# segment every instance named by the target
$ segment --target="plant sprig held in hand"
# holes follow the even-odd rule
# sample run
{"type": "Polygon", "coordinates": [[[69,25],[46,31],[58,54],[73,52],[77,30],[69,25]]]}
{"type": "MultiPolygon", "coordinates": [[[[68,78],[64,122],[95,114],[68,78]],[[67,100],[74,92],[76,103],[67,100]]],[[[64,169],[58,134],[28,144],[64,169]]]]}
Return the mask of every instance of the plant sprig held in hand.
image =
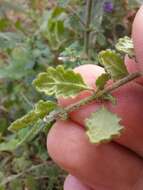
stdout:
{"type": "MultiPolygon", "coordinates": [[[[42,121],[42,123],[48,124],[52,124],[58,119],[67,120],[69,113],[80,108],[80,107],[89,103],[96,100],[102,99],[112,101],[115,97],[112,96],[111,92],[132,80],[136,79],[142,75],[140,72],[129,74],[123,60],[123,57],[118,52],[111,50],[106,50],[99,53],[99,59],[100,63],[105,69],[105,73],[98,77],[95,83],[98,89],[95,90],[86,84],[83,79],[81,75],[77,73],[70,69],[66,69],[60,65],[55,68],[49,67],[46,72],[40,73],[37,77],[33,82],[33,84],[38,91],[44,93],[49,96],[54,96],[56,100],[60,97],[67,98],[71,97],[73,98],[77,96],[80,92],[85,91],[91,91],[92,95],[73,104],[64,108],[59,107],[59,105],[54,101],[46,101],[40,100],[28,114],[12,123],[8,130],[16,132],[20,129],[28,127],[30,124],[33,128],[37,122],[42,121]],[[113,83],[111,85],[107,85],[108,80],[113,80],[113,83]]],[[[121,119],[115,114],[111,112],[106,108],[103,105],[100,109],[93,113],[92,113],[90,117],[86,119],[85,123],[86,127],[86,133],[88,136],[91,143],[99,143],[108,141],[120,135],[123,128],[120,123],[121,119]]],[[[126,40],[119,40],[120,48],[117,48],[130,55],[134,53],[132,48],[129,49],[133,52],[127,51],[127,46],[123,43],[130,38],[126,38],[126,40]]],[[[42,128],[39,130],[37,127],[38,133],[42,128]]]]}

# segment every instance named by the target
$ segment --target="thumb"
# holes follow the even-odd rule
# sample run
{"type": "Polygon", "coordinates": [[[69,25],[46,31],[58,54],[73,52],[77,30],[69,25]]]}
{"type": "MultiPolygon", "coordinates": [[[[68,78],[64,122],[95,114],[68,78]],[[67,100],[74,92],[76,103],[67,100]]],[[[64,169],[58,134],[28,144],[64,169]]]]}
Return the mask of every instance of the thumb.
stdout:
{"type": "MultiPolygon", "coordinates": [[[[135,60],[131,59],[127,56],[125,58],[125,63],[129,72],[129,73],[136,72],[140,70],[142,70],[143,72],[143,6],[141,6],[141,7],[137,13],[133,23],[132,33],[132,37],[134,45],[134,46],[136,57],[137,63],[135,60]]],[[[137,78],[136,82],[142,85],[143,85],[143,77],[142,77],[138,79],[137,78]]]]}
{"type": "MultiPolygon", "coordinates": [[[[129,73],[139,72],[138,71],[140,70],[138,65],[134,59],[130,59],[126,54],[125,59],[125,64],[129,73]]],[[[139,77],[141,78],[138,78],[134,81],[141,85],[143,85],[143,77],[139,77]]]]}
{"type": "Polygon", "coordinates": [[[134,45],[135,51],[137,62],[139,69],[143,71],[143,6],[141,6],[141,7],[137,13],[135,18],[134,20],[132,32],[132,36],[134,45]]]}

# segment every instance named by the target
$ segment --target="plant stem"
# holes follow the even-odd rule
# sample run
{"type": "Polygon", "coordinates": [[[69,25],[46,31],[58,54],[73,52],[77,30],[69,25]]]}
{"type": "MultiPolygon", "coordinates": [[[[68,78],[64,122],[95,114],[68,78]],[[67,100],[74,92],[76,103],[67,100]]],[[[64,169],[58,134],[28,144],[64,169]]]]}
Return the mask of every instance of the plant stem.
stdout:
{"type": "Polygon", "coordinates": [[[84,42],[84,50],[87,56],[88,56],[89,52],[89,47],[90,33],[90,25],[91,21],[92,9],[93,0],[87,0],[86,9],[86,20],[85,27],[84,42]]]}
{"type": "Polygon", "coordinates": [[[79,22],[84,29],[86,26],[84,22],[80,16],[77,12],[77,10],[74,10],[71,6],[67,6],[67,9],[73,13],[71,14],[74,14],[77,18],[79,21],[79,22]]]}
{"type": "Polygon", "coordinates": [[[96,92],[92,95],[84,99],[83,99],[76,103],[70,105],[63,109],[56,110],[52,112],[47,116],[44,118],[44,122],[49,123],[50,123],[56,120],[57,119],[66,119],[68,117],[68,113],[69,113],[78,109],[82,106],[83,106],[92,102],[95,100],[100,99],[104,95],[108,93],[110,93],[122,86],[131,81],[137,78],[142,76],[143,74],[143,73],[137,72],[135,73],[129,74],[129,75],[122,79],[116,82],[111,85],[110,85],[104,89],[96,92]]]}

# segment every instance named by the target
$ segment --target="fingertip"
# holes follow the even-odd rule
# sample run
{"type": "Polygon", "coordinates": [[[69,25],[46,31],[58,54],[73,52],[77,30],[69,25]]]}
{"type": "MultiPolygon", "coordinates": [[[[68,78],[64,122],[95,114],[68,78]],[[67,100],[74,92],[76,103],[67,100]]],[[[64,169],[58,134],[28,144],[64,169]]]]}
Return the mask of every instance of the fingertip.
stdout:
{"type": "Polygon", "coordinates": [[[80,182],[78,179],[71,175],[68,175],[66,178],[65,182],[64,183],[64,190],[92,190],[90,188],[80,182]]]}
{"type": "Polygon", "coordinates": [[[138,72],[139,71],[139,67],[137,63],[135,62],[136,61],[130,58],[126,55],[125,58],[125,64],[129,73],[138,72]]]}
{"type": "Polygon", "coordinates": [[[85,64],[87,65],[82,65],[78,67],[75,68],[74,71],[81,74],[83,78],[86,83],[87,84],[92,87],[95,87],[95,82],[96,78],[98,78],[101,74],[105,72],[103,68],[97,65],[89,64],[85,64]]]}

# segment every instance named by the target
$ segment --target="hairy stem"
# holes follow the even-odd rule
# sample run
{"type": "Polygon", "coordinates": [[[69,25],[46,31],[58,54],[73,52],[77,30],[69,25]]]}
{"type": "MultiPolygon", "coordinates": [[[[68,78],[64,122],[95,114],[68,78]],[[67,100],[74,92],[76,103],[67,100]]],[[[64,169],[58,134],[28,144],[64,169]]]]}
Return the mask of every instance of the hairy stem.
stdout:
{"type": "Polygon", "coordinates": [[[84,42],[84,50],[87,56],[88,56],[89,52],[89,46],[90,32],[90,25],[91,21],[92,9],[93,0],[87,0],[86,9],[86,20],[85,27],[84,42]]]}
{"type": "Polygon", "coordinates": [[[68,113],[69,113],[78,109],[82,106],[90,103],[94,101],[95,100],[102,98],[104,94],[110,93],[122,86],[131,81],[137,78],[142,76],[143,74],[139,72],[134,73],[130,74],[129,75],[122,79],[116,82],[111,85],[110,85],[104,89],[96,92],[92,95],[84,99],[83,99],[76,103],[70,105],[63,109],[56,110],[52,112],[47,116],[44,118],[44,122],[49,123],[50,123],[56,120],[57,119],[64,119],[68,118],[68,113]]]}

